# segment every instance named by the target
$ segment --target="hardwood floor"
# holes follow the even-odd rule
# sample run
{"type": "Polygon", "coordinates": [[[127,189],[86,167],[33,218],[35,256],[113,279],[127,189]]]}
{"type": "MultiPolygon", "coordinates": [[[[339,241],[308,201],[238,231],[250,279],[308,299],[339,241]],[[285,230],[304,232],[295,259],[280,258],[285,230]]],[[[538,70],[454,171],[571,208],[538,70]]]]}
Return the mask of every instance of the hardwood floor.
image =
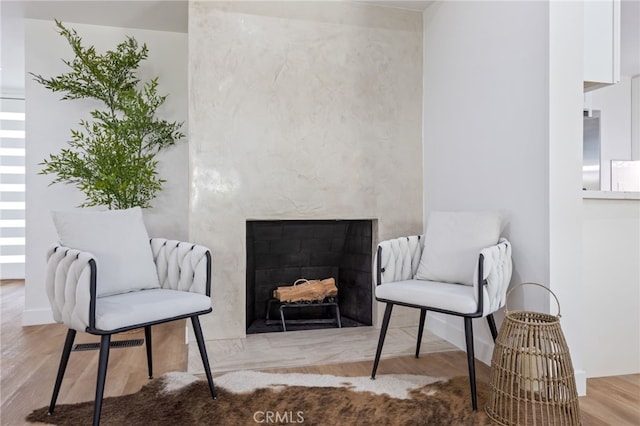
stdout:
{"type": "MultiPolygon", "coordinates": [[[[24,288],[21,281],[3,281],[0,286],[0,426],[25,425],[24,417],[34,409],[49,404],[66,329],[61,324],[21,327],[21,317],[24,306],[24,288]]],[[[588,395],[579,399],[584,426],[601,425],[640,425],[640,374],[633,375],[588,379],[588,395]]],[[[144,346],[111,350],[105,396],[121,395],[135,392],[148,381],[146,373],[146,358],[144,346]]],[[[411,356],[382,360],[377,374],[394,373],[424,374],[435,376],[467,375],[466,356],[461,350],[424,355],[419,360],[411,356]]],[[[154,373],[157,377],[168,371],[187,371],[187,346],[184,342],[184,322],[178,321],[153,328],[154,373]]],[[[97,367],[97,351],[81,351],[72,353],[60,394],[59,404],[93,400],[97,367]]],[[[271,369],[270,371],[295,372],[357,376],[370,374],[371,361],[324,365],[317,365],[283,369],[271,369]]],[[[477,361],[477,379],[488,381],[489,367],[477,361]]],[[[95,336],[78,333],[77,343],[99,342],[95,336]]],[[[144,339],[141,330],[121,335],[117,339],[144,339]]]]}
{"type": "MultiPolygon", "coordinates": [[[[21,317],[24,306],[24,287],[22,282],[5,282],[0,285],[0,319],[1,323],[0,346],[0,425],[25,425],[24,417],[35,408],[48,405],[55,380],[63,344],[67,330],[63,325],[55,324],[21,327],[21,317]]],[[[111,349],[104,397],[137,392],[147,381],[145,346],[111,349]]],[[[57,403],[70,403],[94,399],[98,354],[98,350],[72,352],[57,403]]],[[[185,371],[187,364],[187,348],[184,342],[184,321],[178,321],[153,327],[154,375],[159,376],[170,371],[185,371]]],[[[113,340],[145,339],[141,330],[114,336],[113,340]]],[[[76,343],[99,342],[101,338],[84,333],[77,333],[76,343]]]]}

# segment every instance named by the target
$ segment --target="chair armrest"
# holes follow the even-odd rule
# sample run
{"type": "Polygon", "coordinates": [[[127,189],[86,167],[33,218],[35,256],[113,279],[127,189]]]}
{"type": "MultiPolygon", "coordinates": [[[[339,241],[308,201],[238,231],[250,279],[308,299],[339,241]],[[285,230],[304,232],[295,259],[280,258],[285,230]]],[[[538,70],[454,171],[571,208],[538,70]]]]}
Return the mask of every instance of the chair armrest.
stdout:
{"type": "MultiPolygon", "coordinates": [[[[505,304],[506,294],[512,275],[512,252],[510,242],[504,238],[500,238],[498,244],[484,249],[480,253],[483,258],[483,273],[482,282],[485,286],[486,291],[489,299],[483,301],[483,310],[485,314],[494,312],[501,308],[505,304]]],[[[474,284],[474,294],[478,295],[478,266],[476,269],[474,284]]]]}
{"type": "Polygon", "coordinates": [[[209,249],[200,245],[161,238],[152,238],[150,242],[154,260],[156,265],[161,288],[194,292],[210,296],[211,274],[211,254],[209,249]]]}
{"type": "Polygon", "coordinates": [[[93,254],[57,245],[50,248],[47,253],[47,268],[45,282],[46,291],[52,308],[54,320],[59,323],[63,322],[73,329],[80,331],[85,331],[92,321],[91,316],[92,310],[91,286],[95,287],[96,271],[96,262],[93,254]]]}
{"type": "Polygon", "coordinates": [[[423,249],[422,236],[414,236],[402,237],[383,241],[378,244],[378,248],[375,255],[373,277],[376,285],[385,283],[412,279],[416,272],[419,264],[423,249]]]}

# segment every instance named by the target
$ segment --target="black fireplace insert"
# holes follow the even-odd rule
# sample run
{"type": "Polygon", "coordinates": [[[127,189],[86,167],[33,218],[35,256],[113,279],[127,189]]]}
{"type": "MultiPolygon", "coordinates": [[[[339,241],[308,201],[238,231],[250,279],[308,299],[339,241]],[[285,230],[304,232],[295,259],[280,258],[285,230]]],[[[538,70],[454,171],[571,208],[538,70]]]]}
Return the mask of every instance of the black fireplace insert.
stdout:
{"type": "Polygon", "coordinates": [[[372,278],[373,220],[288,220],[284,221],[247,221],[246,321],[248,334],[334,327],[349,327],[371,325],[373,297],[372,278]],[[278,286],[291,285],[298,279],[323,279],[332,277],[336,280],[339,295],[329,303],[320,303],[295,309],[285,306],[286,318],[282,318],[282,304],[273,302],[273,290],[278,286]]]}

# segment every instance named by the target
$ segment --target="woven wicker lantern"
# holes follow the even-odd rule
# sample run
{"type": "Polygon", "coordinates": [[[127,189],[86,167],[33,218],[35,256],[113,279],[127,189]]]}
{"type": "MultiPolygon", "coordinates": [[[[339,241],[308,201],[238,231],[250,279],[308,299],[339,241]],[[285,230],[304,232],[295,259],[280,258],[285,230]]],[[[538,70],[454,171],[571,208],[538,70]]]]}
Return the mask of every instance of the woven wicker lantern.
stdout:
{"type": "MultiPolygon", "coordinates": [[[[490,392],[485,411],[492,420],[503,425],[580,425],[581,423],[574,371],[566,342],[560,326],[560,304],[555,294],[547,288],[537,283],[524,283],[514,288],[528,284],[537,285],[551,292],[558,304],[558,312],[557,316],[537,312],[519,311],[509,312],[505,304],[506,316],[496,340],[491,365],[490,392]]],[[[510,293],[513,289],[507,295],[507,302],[510,293]]]]}

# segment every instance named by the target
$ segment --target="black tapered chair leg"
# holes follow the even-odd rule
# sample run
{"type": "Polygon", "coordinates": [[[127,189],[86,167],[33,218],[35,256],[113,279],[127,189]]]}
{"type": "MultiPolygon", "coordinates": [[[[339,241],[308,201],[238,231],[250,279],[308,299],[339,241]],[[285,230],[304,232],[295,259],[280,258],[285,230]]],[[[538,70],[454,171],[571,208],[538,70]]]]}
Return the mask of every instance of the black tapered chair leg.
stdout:
{"type": "Polygon", "coordinates": [[[475,365],[474,346],[473,335],[472,318],[466,317],[464,318],[465,332],[466,346],[469,375],[472,404],[473,411],[477,411],[476,377],[475,376],[475,365]]]}
{"type": "Polygon", "coordinates": [[[52,398],[49,407],[48,414],[51,415],[54,411],[57,399],[61,385],[68,362],[70,354],[76,334],[76,330],[72,329],[68,329],[65,341],[57,375],[56,381],[54,387],[52,398]]]}
{"type": "Polygon", "coordinates": [[[393,307],[393,303],[387,303],[385,310],[381,329],[377,348],[375,358],[371,375],[371,380],[375,379],[376,374],[380,358],[382,349],[386,335],[393,307]]]}
{"type": "Polygon", "coordinates": [[[498,333],[498,331],[495,322],[495,320],[492,314],[488,314],[486,318],[488,323],[493,340],[495,343],[498,333]]]}
{"type": "Polygon", "coordinates": [[[419,359],[419,354],[421,345],[425,322],[427,311],[426,309],[421,309],[420,313],[420,317],[418,331],[416,348],[415,357],[419,359]]]}
{"type": "Polygon", "coordinates": [[[192,316],[191,318],[194,332],[203,364],[209,387],[212,398],[216,399],[217,397],[210,369],[205,343],[202,332],[201,327],[198,316],[192,316]]]}
{"type": "Polygon", "coordinates": [[[94,407],[93,426],[99,426],[101,413],[105,385],[107,368],[109,355],[111,335],[101,335],[97,380],[94,407]]]}
{"type": "Polygon", "coordinates": [[[147,326],[144,328],[145,336],[145,342],[147,359],[148,367],[148,375],[149,379],[153,379],[153,374],[152,351],[152,343],[151,326],[147,326]]]}

